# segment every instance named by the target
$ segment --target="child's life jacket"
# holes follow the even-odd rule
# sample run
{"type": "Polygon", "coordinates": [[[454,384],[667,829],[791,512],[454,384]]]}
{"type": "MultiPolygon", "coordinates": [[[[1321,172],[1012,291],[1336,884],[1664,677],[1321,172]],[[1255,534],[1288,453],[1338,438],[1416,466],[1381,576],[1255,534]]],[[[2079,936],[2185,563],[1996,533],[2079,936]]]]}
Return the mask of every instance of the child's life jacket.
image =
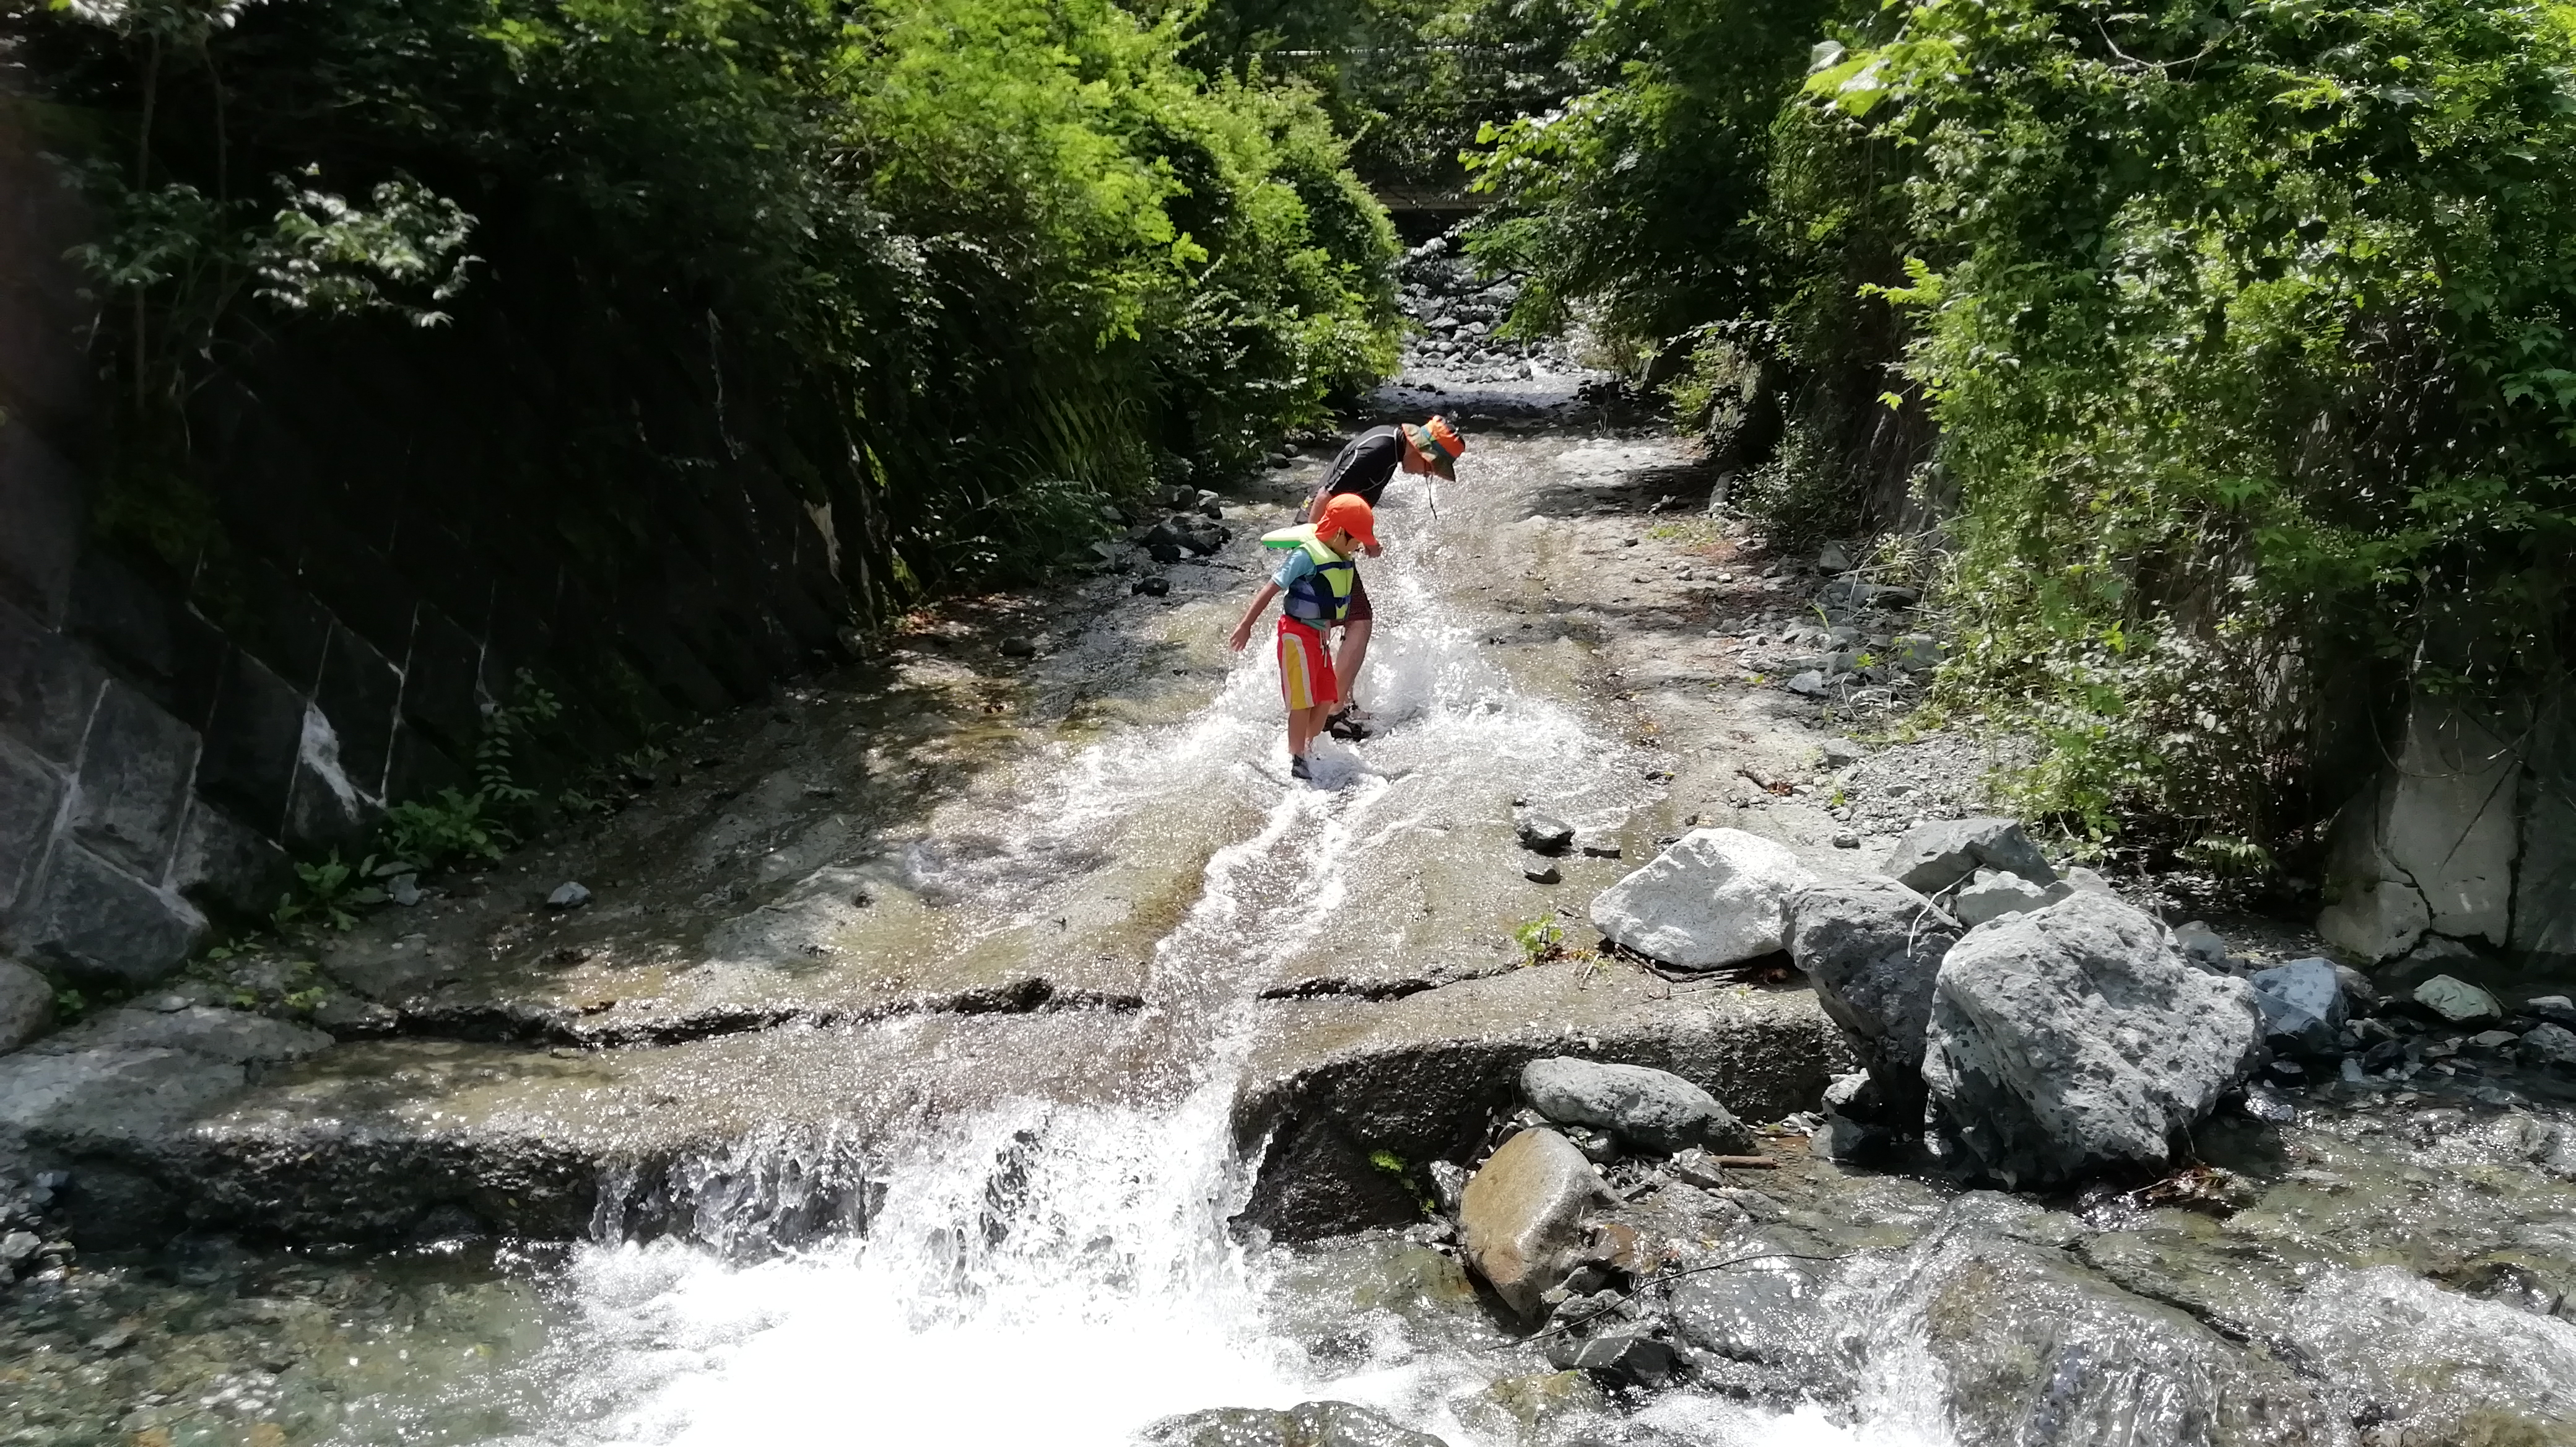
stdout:
{"type": "Polygon", "coordinates": [[[1314,570],[1294,581],[1285,592],[1284,610],[1289,617],[1308,624],[1344,622],[1356,574],[1355,563],[1333,551],[1318,538],[1312,523],[1269,532],[1261,539],[1264,548],[1304,551],[1314,565],[1314,570]]]}

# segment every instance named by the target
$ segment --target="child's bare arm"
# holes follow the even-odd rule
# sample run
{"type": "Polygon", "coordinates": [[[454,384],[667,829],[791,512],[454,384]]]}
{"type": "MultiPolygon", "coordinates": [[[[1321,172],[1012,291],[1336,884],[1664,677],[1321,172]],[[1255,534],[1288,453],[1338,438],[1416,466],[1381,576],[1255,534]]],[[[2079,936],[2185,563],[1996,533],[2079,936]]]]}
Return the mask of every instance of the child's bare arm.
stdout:
{"type": "Polygon", "coordinates": [[[1240,651],[1247,646],[1252,628],[1281,590],[1275,582],[1264,582],[1231,635],[1228,648],[1233,651],[1240,651]]]}

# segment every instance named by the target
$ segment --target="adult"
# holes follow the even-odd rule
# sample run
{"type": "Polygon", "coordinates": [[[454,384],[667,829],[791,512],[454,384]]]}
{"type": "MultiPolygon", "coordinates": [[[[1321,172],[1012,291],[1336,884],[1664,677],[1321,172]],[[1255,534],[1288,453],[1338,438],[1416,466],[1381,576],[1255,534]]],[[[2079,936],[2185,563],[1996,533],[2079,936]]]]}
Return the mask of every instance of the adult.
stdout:
{"type": "MultiPolygon", "coordinates": [[[[1446,419],[1435,415],[1418,424],[1383,425],[1358,434],[1340,451],[1310,501],[1307,521],[1320,524],[1329,500],[1336,495],[1355,495],[1375,510],[1383,492],[1398,470],[1417,475],[1434,474],[1454,482],[1454,462],[1464,449],[1463,438],[1446,419]]],[[[1370,715],[1354,706],[1359,670],[1364,661],[1373,627],[1373,612],[1364,587],[1355,582],[1334,660],[1342,697],[1327,726],[1334,737],[1350,740],[1365,738],[1370,715]]],[[[1377,557],[1380,548],[1372,541],[1365,548],[1366,556],[1377,557]]]]}

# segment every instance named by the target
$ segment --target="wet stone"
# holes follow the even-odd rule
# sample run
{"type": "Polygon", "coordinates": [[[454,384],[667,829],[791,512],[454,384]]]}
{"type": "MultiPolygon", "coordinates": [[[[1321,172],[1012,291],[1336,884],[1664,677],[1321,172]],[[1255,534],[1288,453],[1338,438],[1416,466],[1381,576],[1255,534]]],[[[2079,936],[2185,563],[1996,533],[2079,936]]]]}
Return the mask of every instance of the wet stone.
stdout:
{"type": "Polygon", "coordinates": [[[2499,1020],[2503,1012],[2494,997],[2485,990],[2449,975],[2437,975],[2417,985],[2411,997],[2415,1003],[2447,1023],[2462,1026],[2499,1020]]]}
{"type": "Polygon", "coordinates": [[[1750,1150],[1752,1136],[1712,1094],[1676,1074],[1647,1067],[1600,1063],[1567,1056],[1530,1061],[1519,1080],[1523,1097],[1552,1122],[1607,1130],[1630,1145],[1659,1154],[1669,1154],[1697,1144],[1725,1151],[1750,1150]]]}
{"type": "Polygon", "coordinates": [[[1463,1192],[1459,1228],[1466,1259],[1508,1305],[1525,1315],[1536,1314],[1542,1294],[1559,1285],[1573,1268],[1584,1237],[1582,1222],[1587,1211],[1609,1199],[1589,1159],[1561,1133],[1535,1128],[1515,1135],[1470,1178],[1463,1192]]]}
{"type": "Polygon", "coordinates": [[[2535,1062],[2565,1068],[2576,1067],[2576,1033],[2558,1024],[2545,1022],[2525,1032],[2520,1038],[2520,1046],[2525,1058],[2535,1062]]]}
{"type": "Polygon", "coordinates": [[[42,1033],[53,1022],[54,988],[39,972],[15,961],[0,959],[0,1055],[16,1049],[42,1033]]]}
{"type": "Polygon", "coordinates": [[[1555,816],[1537,812],[1524,813],[1517,822],[1516,833],[1522,847],[1535,853],[1548,854],[1563,853],[1572,843],[1576,834],[1573,827],[1555,816]]]}
{"type": "Polygon", "coordinates": [[[588,904],[593,895],[586,886],[574,881],[566,881],[550,892],[545,901],[547,908],[560,912],[578,909],[588,904]]]}
{"type": "Polygon", "coordinates": [[[1343,1402],[1308,1402],[1286,1410],[1246,1409],[1216,1409],[1163,1420],[1138,1435],[1150,1447],[1447,1447],[1438,1437],[1406,1429],[1376,1412],[1343,1402]]]}
{"type": "Polygon", "coordinates": [[[2522,1012],[2562,1026],[2576,1027],[2576,1001],[2564,995],[2533,996],[2521,1005],[2522,1012]]]}

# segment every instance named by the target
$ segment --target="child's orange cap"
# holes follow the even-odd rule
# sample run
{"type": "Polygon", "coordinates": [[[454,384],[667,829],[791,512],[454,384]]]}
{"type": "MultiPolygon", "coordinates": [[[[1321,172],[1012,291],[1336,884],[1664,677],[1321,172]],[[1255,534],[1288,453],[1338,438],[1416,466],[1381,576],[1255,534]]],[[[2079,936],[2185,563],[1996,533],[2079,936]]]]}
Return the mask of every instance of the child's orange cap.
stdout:
{"type": "Polygon", "coordinates": [[[1316,526],[1318,537],[1327,538],[1338,532],[1348,532],[1366,546],[1378,546],[1374,531],[1373,510],[1367,502],[1355,494],[1341,493],[1329,498],[1316,526]]]}

